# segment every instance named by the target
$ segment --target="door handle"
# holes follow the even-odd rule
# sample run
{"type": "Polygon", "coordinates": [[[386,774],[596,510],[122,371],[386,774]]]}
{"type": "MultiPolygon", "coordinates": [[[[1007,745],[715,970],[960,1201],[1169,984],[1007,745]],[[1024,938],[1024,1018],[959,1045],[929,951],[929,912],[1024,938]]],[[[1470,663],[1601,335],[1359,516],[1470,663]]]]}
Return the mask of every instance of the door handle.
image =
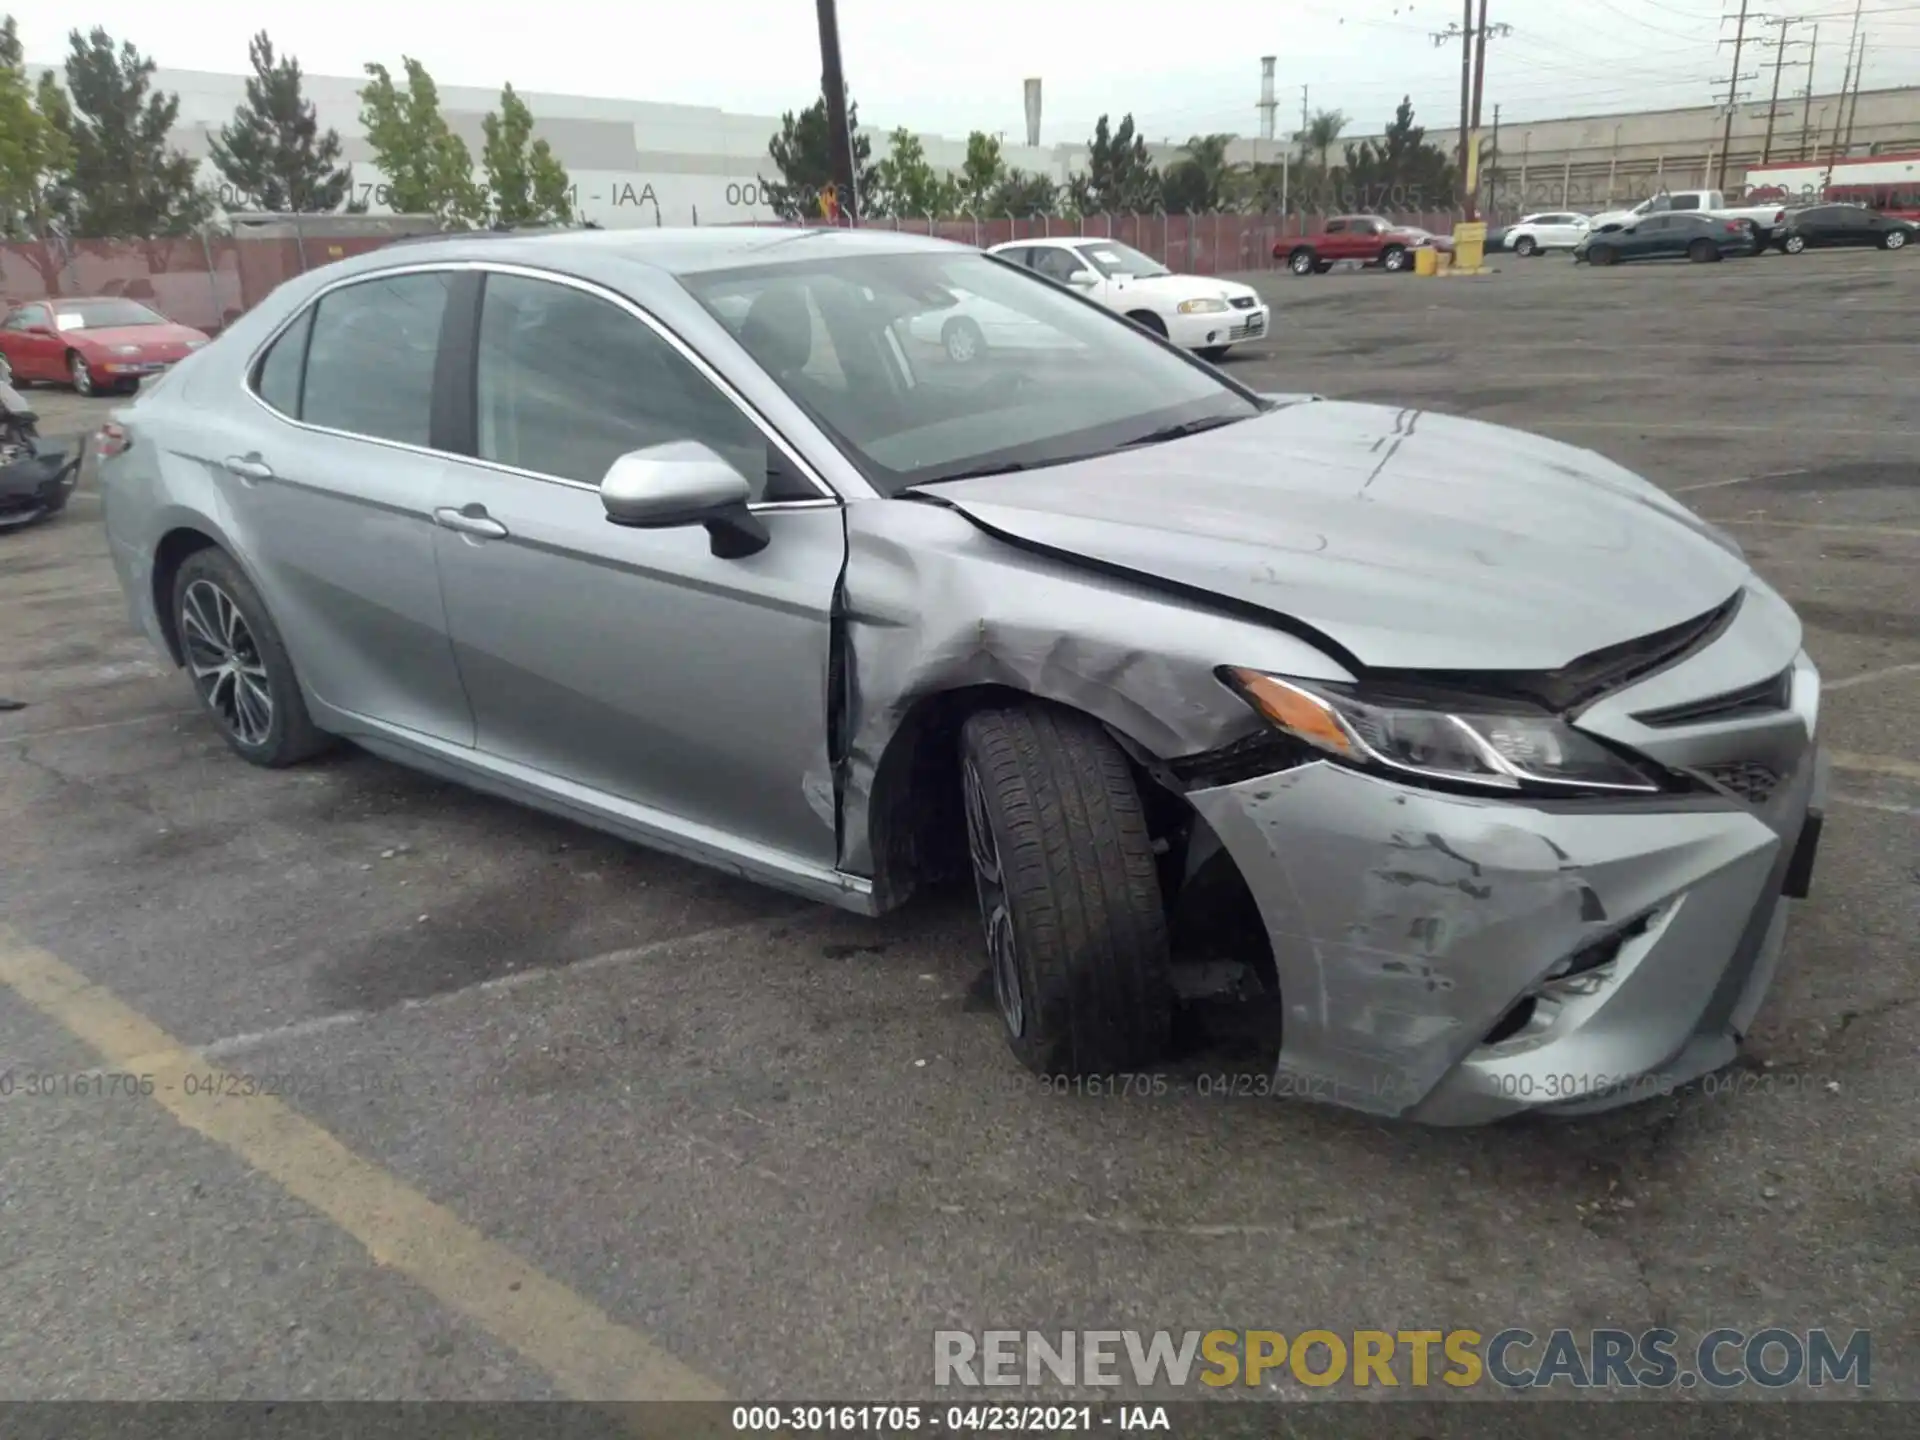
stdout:
{"type": "Polygon", "coordinates": [[[274,472],[270,466],[256,455],[248,456],[231,456],[226,458],[223,463],[225,470],[245,481],[256,483],[274,478],[274,472]]]}
{"type": "Polygon", "coordinates": [[[467,535],[489,538],[503,538],[509,534],[507,527],[486,514],[483,506],[472,504],[462,508],[440,507],[433,511],[434,522],[443,527],[467,535]]]}

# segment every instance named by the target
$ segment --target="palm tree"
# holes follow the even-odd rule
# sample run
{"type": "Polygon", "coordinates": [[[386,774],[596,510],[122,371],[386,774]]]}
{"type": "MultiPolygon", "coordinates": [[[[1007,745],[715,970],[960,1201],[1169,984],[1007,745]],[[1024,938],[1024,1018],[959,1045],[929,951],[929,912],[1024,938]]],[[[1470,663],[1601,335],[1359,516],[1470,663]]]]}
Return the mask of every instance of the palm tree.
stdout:
{"type": "Polygon", "coordinates": [[[1320,167],[1323,174],[1327,171],[1330,149],[1339,139],[1349,122],[1343,112],[1322,110],[1315,113],[1300,138],[1309,150],[1318,154],[1320,167]]]}

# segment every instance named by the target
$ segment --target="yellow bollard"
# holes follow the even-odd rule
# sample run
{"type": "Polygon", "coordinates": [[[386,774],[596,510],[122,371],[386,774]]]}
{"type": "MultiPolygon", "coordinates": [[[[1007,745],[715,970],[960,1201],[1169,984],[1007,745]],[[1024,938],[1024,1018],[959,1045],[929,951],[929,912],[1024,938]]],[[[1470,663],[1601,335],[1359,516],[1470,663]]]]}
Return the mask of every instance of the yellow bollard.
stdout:
{"type": "Polygon", "coordinates": [[[1488,226],[1483,222],[1461,222],[1456,225],[1453,232],[1454,252],[1452,270],[1459,274],[1478,274],[1482,272],[1488,226]]]}
{"type": "Polygon", "coordinates": [[[1438,274],[1438,254],[1432,246],[1423,246],[1415,251],[1414,260],[1414,267],[1416,276],[1432,276],[1438,274]]]}

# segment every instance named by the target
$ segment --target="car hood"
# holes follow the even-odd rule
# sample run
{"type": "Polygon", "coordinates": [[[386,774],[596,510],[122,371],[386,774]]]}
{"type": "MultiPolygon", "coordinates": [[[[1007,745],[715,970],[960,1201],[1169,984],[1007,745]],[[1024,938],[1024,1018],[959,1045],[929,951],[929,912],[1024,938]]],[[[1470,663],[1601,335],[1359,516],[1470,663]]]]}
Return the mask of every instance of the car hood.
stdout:
{"type": "Polygon", "coordinates": [[[67,339],[107,348],[128,345],[138,346],[142,351],[159,350],[179,350],[190,345],[206,343],[207,338],[203,333],[189,327],[171,323],[163,325],[140,325],[88,328],[64,332],[67,339]]]}
{"type": "Polygon", "coordinates": [[[1265,611],[1314,628],[1369,668],[1543,671],[1702,616],[1733,596],[1750,572],[1731,542],[1647,482],[1596,454],[1505,427],[1413,409],[1319,401],[1290,403],[1266,415],[1180,440],[1028,472],[920,486],[1004,540],[1265,611]]]}
{"type": "Polygon", "coordinates": [[[1256,291],[1247,285],[1201,276],[1182,274],[1126,279],[1123,287],[1130,291],[1144,291],[1173,303],[1193,299],[1221,298],[1226,299],[1258,295],[1256,291]]]}

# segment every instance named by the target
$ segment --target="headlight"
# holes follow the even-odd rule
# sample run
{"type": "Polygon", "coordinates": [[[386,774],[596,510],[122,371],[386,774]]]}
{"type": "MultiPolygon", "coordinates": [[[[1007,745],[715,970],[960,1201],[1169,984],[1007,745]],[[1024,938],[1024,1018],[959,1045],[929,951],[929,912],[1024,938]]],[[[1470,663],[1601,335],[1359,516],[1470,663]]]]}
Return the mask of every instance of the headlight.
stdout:
{"type": "Polygon", "coordinates": [[[123,356],[137,356],[140,352],[140,346],[131,344],[114,346],[112,353],[123,356]]]}
{"type": "Polygon", "coordinates": [[[1180,313],[1186,314],[1209,313],[1224,313],[1229,307],[1224,300],[1216,298],[1196,299],[1180,302],[1177,308],[1180,313]]]}
{"type": "Polygon", "coordinates": [[[1277,728],[1313,748],[1352,765],[1457,784],[1510,792],[1532,787],[1574,791],[1657,793],[1661,787],[1622,757],[1552,716],[1539,711],[1454,708],[1408,697],[1364,696],[1359,687],[1284,679],[1250,670],[1227,666],[1222,675],[1254,709],[1277,728]]]}
{"type": "Polygon", "coordinates": [[[197,350],[207,345],[209,341],[204,339],[186,341],[186,348],[190,351],[197,350]]]}

